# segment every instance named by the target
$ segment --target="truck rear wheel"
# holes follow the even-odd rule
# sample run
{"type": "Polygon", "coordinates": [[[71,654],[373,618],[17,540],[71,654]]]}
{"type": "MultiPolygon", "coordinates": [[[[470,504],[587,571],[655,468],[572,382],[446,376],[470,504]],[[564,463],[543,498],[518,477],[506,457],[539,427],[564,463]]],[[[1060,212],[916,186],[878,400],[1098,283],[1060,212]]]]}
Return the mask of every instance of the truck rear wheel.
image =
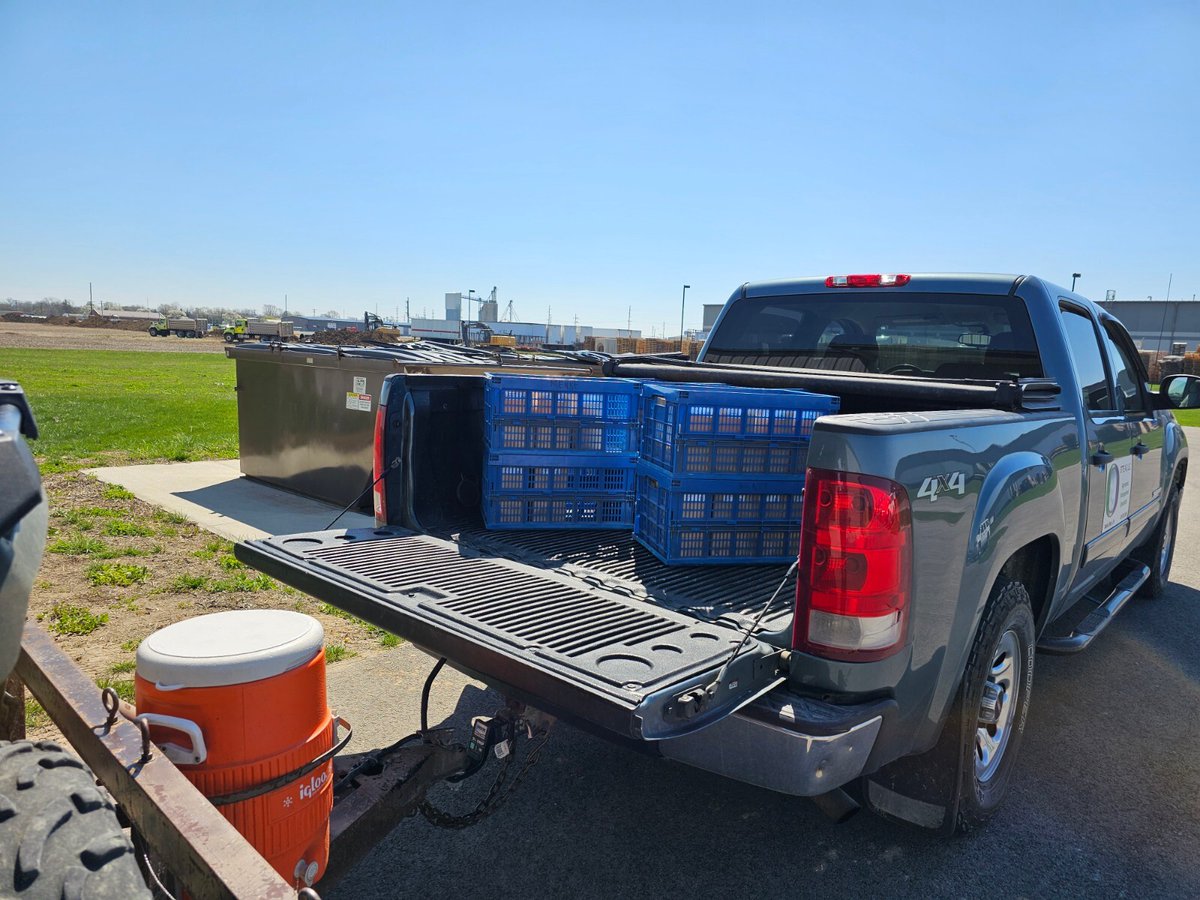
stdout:
{"type": "Polygon", "coordinates": [[[0,895],[55,900],[62,898],[96,898],[102,900],[151,897],[135,859],[132,845],[122,829],[110,801],[96,788],[94,777],[84,764],[52,742],[0,742],[0,895]]]}
{"type": "Polygon", "coordinates": [[[1181,500],[1181,489],[1177,486],[1171,489],[1159,521],[1148,540],[1133,554],[1136,559],[1149,567],[1151,574],[1142,587],[1140,592],[1142,596],[1153,599],[1161,597],[1167,586],[1174,553],[1179,511],[1181,500]]]}
{"type": "Polygon", "coordinates": [[[1006,796],[1028,712],[1034,666],[1035,624],[1028,592],[1023,582],[1002,579],[992,591],[969,658],[956,708],[961,712],[946,725],[959,728],[959,765],[962,778],[956,828],[966,832],[990,819],[1006,796]]]}

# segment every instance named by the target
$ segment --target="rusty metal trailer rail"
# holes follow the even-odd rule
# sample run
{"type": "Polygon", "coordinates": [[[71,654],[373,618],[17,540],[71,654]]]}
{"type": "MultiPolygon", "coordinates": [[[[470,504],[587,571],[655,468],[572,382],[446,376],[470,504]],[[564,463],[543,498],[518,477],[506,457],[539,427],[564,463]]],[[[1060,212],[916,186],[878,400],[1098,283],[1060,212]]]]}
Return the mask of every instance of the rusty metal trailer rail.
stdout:
{"type": "MultiPolygon", "coordinates": [[[[15,675],[43,707],[74,750],[113,797],[120,810],[160,866],[195,900],[302,898],[320,900],[317,891],[287,883],[160,750],[148,741],[138,724],[106,707],[99,689],[36,623],[27,621],[15,675]]],[[[417,810],[431,786],[467,769],[466,750],[457,744],[405,739],[386,750],[335,758],[335,781],[357,767],[354,787],[336,801],[331,819],[331,844],[328,870],[319,885],[330,887],[400,821],[417,810]],[[379,765],[361,766],[375,756],[379,765]]],[[[6,737],[23,738],[23,719],[13,719],[6,737]]]]}

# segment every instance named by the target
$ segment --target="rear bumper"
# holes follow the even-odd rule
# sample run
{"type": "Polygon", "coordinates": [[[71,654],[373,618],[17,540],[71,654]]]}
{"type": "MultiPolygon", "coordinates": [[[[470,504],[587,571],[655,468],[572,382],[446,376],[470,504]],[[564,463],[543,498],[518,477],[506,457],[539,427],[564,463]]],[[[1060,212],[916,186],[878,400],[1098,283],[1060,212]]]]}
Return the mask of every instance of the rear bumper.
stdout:
{"type": "Polygon", "coordinates": [[[664,757],[757,786],[795,796],[815,796],[840,787],[862,774],[885,718],[895,709],[894,701],[887,700],[842,707],[802,697],[782,687],[714,725],[686,736],[659,742],[658,749],[664,757]]]}

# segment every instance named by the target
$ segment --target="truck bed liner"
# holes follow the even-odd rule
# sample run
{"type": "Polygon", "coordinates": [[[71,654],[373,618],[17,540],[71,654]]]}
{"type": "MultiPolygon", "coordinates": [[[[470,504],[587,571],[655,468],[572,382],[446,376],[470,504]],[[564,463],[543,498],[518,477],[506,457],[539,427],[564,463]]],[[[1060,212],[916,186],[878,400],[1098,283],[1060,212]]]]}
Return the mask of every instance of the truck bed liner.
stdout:
{"type": "MultiPolygon", "coordinates": [[[[585,531],[490,531],[476,527],[462,527],[455,536],[464,545],[543,568],[555,569],[584,580],[589,585],[672,609],[706,621],[724,621],[741,628],[750,623],[779,586],[788,568],[783,565],[750,565],[710,567],[668,566],[657,559],[626,532],[585,531]]],[[[794,575],[779,593],[762,623],[761,631],[777,631],[789,623],[796,598],[794,575]]]]}

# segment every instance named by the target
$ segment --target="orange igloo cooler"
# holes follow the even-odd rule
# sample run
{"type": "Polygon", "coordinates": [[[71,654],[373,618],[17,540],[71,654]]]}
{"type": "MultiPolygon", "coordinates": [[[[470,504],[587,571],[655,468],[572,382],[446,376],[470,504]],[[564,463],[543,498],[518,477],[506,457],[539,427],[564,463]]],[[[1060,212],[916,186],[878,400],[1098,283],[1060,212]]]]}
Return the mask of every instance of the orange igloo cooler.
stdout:
{"type": "Polygon", "coordinates": [[[324,873],[328,859],[335,723],[327,704],[322,624],[310,616],[286,610],[237,610],[201,616],[168,626],[143,640],[136,653],[136,708],[149,721],[152,739],[285,879],[301,887],[314,883],[324,873]]]}

